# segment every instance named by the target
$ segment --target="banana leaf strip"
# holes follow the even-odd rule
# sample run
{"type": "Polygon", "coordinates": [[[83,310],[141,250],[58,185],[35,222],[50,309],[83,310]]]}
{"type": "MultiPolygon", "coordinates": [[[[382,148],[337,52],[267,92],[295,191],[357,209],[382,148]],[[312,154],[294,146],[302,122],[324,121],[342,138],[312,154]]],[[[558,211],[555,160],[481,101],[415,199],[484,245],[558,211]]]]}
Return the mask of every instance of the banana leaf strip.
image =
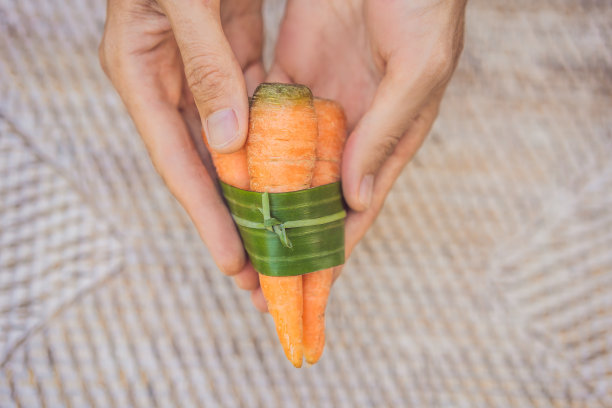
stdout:
{"type": "Polygon", "coordinates": [[[242,190],[221,182],[221,188],[227,204],[237,225],[245,247],[253,265],[258,272],[270,276],[296,276],[344,264],[344,221],[346,214],[342,197],[340,183],[333,183],[318,187],[287,193],[264,193],[242,190]]]}

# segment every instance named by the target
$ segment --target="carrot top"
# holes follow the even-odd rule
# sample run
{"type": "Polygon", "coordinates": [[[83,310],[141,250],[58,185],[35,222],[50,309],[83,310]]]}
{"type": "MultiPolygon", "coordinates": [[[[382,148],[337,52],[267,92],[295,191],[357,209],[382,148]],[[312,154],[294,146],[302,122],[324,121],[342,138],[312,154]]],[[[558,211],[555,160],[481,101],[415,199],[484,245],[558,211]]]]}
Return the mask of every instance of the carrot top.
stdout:
{"type": "Polygon", "coordinates": [[[266,83],[261,83],[256,89],[253,95],[252,102],[256,104],[261,101],[271,104],[275,104],[283,106],[287,106],[292,103],[309,103],[312,105],[313,96],[311,91],[307,86],[296,84],[266,83]]]}
{"type": "Polygon", "coordinates": [[[258,86],[253,96],[250,112],[249,133],[246,146],[251,189],[255,191],[280,192],[296,191],[310,187],[316,155],[317,121],[312,94],[308,88],[302,85],[273,84],[265,83],[258,86]]]}

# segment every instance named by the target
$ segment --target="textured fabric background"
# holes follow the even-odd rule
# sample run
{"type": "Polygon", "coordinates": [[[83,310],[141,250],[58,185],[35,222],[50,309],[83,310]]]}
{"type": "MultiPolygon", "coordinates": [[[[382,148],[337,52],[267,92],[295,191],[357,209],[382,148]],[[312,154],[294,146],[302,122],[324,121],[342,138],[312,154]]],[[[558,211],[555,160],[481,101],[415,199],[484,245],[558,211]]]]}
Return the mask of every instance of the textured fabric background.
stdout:
{"type": "MultiPolygon", "coordinates": [[[[188,219],[155,172],[122,104],[97,64],[97,46],[104,23],[104,1],[0,0],[0,406],[237,407],[612,407],[612,3],[607,0],[471,0],[468,7],[466,47],[437,122],[425,146],[398,181],[380,217],[357,250],[334,288],[328,314],[328,345],[319,365],[296,371],[284,358],[269,317],[253,311],[248,297],[218,272],[188,219]]],[[[268,21],[279,19],[278,2],[266,3],[268,21]]]]}

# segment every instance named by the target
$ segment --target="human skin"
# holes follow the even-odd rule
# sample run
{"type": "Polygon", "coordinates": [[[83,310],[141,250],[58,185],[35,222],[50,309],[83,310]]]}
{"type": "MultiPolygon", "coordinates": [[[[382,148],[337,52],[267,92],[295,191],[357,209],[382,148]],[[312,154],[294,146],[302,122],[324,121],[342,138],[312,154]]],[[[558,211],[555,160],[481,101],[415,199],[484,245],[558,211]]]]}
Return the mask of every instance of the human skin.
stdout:
{"type": "MultiPolygon", "coordinates": [[[[117,90],[143,139],[155,166],[169,188],[189,214],[220,270],[233,278],[239,287],[252,292],[253,303],[261,311],[267,310],[256,273],[246,258],[240,239],[215,185],[206,157],[198,153],[199,126],[205,128],[210,147],[219,152],[231,152],[240,148],[246,137],[248,118],[247,96],[261,80],[307,84],[316,96],[337,100],[345,108],[350,134],[344,151],[342,168],[343,192],[350,209],[346,222],[347,257],[376,218],[393,183],[421,145],[435,120],[444,91],[456,66],[463,44],[465,0],[289,0],[280,29],[271,70],[265,74],[262,62],[262,34],[261,1],[239,0],[138,0],[109,0],[104,36],[100,48],[101,65],[117,90]]],[[[335,268],[336,278],[343,268],[335,268]]]]}
{"type": "MultiPolygon", "coordinates": [[[[466,0],[354,0],[346,1],[310,0],[289,0],[276,47],[274,62],[267,77],[267,81],[296,82],[308,85],[315,95],[338,101],[345,109],[350,133],[343,156],[342,175],[344,197],[351,208],[346,221],[346,251],[348,256],[375,220],[393,183],[424,141],[437,115],[444,91],[454,71],[463,47],[464,20],[466,0]]],[[[342,270],[342,266],[335,269],[336,279],[342,270]]],[[[261,305],[262,299],[257,295],[256,302],[261,305]]]]}

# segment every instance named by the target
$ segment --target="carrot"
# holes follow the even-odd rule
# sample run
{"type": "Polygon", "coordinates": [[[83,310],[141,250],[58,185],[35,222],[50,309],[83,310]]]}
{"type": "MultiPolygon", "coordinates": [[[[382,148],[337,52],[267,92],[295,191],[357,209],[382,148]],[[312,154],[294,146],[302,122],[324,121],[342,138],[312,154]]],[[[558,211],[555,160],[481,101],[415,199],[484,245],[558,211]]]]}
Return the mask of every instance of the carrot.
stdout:
{"type": "Polygon", "coordinates": [[[202,136],[211,157],[219,178],[224,182],[232,186],[242,189],[248,190],[250,186],[248,171],[247,166],[246,148],[244,147],[235,152],[227,154],[218,153],[212,149],[210,147],[204,130],[202,130],[202,136]]]}
{"type": "MultiPolygon", "coordinates": [[[[255,91],[250,111],[249,128],[249,136],[247,140],[247,156],[251,190],[263,192],[284,192],[295,191],[307,188],[311,185],[316,156],[317,122],[311,91],[306,87],[299,85],[271,84],[262,84],[255,91]]],[[[273,277],[259,274],[260,284],[270,312],[274,320],[278,336],[286,356],[295,367],[301,367],[303,358],[303,323],[302,276],[282,277],[273,277]]]]}
{"type": "Polygon", "coordinates": [[[325,99],[315,98],[314,105],[317,117],[318,127],[318,135],[316,149],[316,159],[312,182],[312,187],[323,185],[339,181],[340,177],[342,155],[346,138],[346,118],[343,109],[337,102],[325,99]]]}
{"type": "MultiPolygon", "coordinates": [[[[318,135],[316,149],[316,159],[312,183],[312,187],[315,187],[340,180],[341,158],[346,137],[346,119],[342,107],[338,104],[332,101],[315,98],[314,103],[318,124],[318,135]]],[[[321,356],[325,343],[325,311],[330,289],[333,281],[333,268],[323,270],[303,275],[303,338],[304,356],[308,364],[315,364],[321,356]]]]}

